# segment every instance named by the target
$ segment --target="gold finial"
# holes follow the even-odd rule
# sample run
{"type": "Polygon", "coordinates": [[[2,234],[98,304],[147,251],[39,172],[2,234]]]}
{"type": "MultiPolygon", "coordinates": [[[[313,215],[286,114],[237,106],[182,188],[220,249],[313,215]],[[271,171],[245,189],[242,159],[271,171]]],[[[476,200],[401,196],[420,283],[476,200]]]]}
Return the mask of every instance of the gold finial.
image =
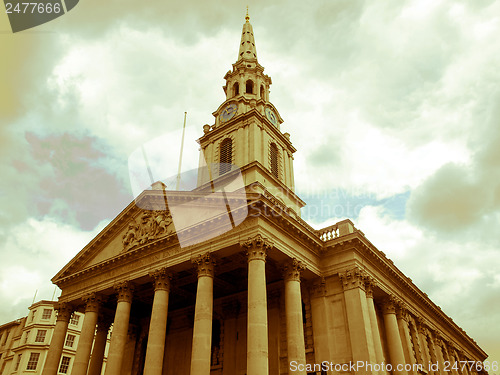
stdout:
{"type": "Polygon", "coordinates": [[[247,10],[245,20],[246,18],[246,22],[249,22],[250,16],[249,18],[248,8],[248,4],[247,6],[247,10]]]}

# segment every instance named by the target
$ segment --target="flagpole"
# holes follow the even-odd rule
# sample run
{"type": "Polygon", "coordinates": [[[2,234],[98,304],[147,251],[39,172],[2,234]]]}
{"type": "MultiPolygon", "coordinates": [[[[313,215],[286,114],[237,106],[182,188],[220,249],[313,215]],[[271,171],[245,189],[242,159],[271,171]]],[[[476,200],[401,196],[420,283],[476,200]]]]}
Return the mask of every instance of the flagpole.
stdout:
{"type": "Polygon", "coordinates": [[[176,187],[176,191],[180,190],[179,189],[180,183],[180,178],[182,159],[183,152],[184,138],[185,134],[186,120],[187,112],[185,112],[183,128],[180,153],[179,159],[179,163],[177,177],[176,187]]]}

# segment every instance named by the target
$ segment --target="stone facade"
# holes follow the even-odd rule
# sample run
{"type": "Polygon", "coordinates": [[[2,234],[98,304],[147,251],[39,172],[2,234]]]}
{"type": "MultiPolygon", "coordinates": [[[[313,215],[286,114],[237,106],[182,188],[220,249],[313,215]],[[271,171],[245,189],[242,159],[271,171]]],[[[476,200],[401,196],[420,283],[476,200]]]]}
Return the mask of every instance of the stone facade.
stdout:
{"type": "MultiPolygon", "coordinates": [[[[56,370],[58,374],[72,374],[73,365],[76,352],[80,339],[80,333],[84,318],[84,314],[67,309],[53,301],[40,301],[30,305],[28,316],[0,326],[0,374],[41,374],[48,354],[50,344],[54,341],[56,321],[63,319],[68,322],[64,335],[60,335],[62,342],[57,343],[61,350],[56,354],[57,358],[56,370]]],[[[105,338],[107,340],[107,330],[105,338]]]]}
{"type": "MultiPolygon", "coordinates": [[[[269,100],[270,78],[258,62],[253,31],[247,16],[243,29],[237,62],[225,76],[226,99],[214,113],[214,125],[205,125],[199,142],[203,158],[198,180],[198,187],[190,192],[169,191],[163,184],[153,184],[153,189],[145,191],[121,213],[68,264],[52,280],[63,290],[59,302],[68,308],[86,314],[80,341],[83,346],[74,362],[73,374],[98,374],[102,367],[102,344],[98,329],[100,319],[114,322],[105,375],[143,374],[248,375],[321,373],[320,362],[341,366],[327,369],[322,373],[417,374],[444,375],[446,363],[465,360],[481,362],[487,357],[480,347],[437,306],[348,220],[316,231],[300,217],[300,209],[305,203],[294,193],[293,152],[290,135],[280,130],[283,119],[269,100]],[[189,225],[177,225],[173,212],[184,207],[191,217],[203,217],[189,225]],[[239,172],[242,177],[242,187],[230,189],[239,172]],[[355,370],[349,365],[354,362],[373,366],[355,370]],[[236,225],[235,216],[245,213],[244,219],[236,225]],[[187,247],[178,240],[190,237],[187,247]],[[223,165],[236,164],[237,171],[223,165]],[[168,209],[162,210],[167,195],[168,209]],[[216,211],[221,205],[228,210],[216,211]],[[428,363],[441,365],[437,369],[428,363]]],[[[56,375],[67,320],[57,321],[43,375],[56,375]]],[[[473,375],[477,370],[457,369],[454,374],[473,375]]]]}

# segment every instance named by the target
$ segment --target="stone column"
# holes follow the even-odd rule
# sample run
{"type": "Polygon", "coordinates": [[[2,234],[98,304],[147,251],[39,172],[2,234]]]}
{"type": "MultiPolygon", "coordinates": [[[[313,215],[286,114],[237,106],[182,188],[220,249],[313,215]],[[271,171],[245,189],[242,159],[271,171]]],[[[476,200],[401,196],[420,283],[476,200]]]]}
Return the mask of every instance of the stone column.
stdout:
{"type": "Polygon", "coordinates": [[[397,368],[398,365],[405,365],[405,360],[401,338],[400,336],[399,329],[396,317],[396,303],[395,298],[391,296],[384,301],[383,309],[383,313],[390,359],[394,375],[407,375],[406,371],[397,368]]]}
{"type": "MultiPolygon", "coordinates": [[[[372,334],[375,353],[376,363],[379,364],[385,363],[385,358],[384,356],[381,338],[378,322],[376,310],[373,297],[373,289],[376,285],[375,280],[371,277],[367,277],[365,280],[365,290],[367,299],[368,311],[369,315],[372,334]]],[[[379,372],[385,373],[383,370],[379,372]]]]}
{"type": "MultiPolygon", "coordinates": [[[[353,362],[361,361],[372,365],[376,364],[376,358],[370,318],[369,314],[364,282],[366,275],[357,267],[342,273],[338,273],[344,290],[344,296],[346,307],[346,312],[350,337],[353,362]]],[[[364,373],[371,374],[374,372],[368,367],[364,373]]]]}
{"type": "Polygon", "coordinates": [[[413,352],[408,323],[409,319],[409,315],[404,306],[398,305],[396,308],[396,316],[403,348],[404,355],[405,359],[405,363],[411,365],[411,370],[407,372],[410,375],[417,375],[415,368],[416,361],[413,352]]]}
{"type": "Polygon", "coordinates": [[[426,338],[429,354],[430,363],[433,368],[431,372],[436,375],[441,373],[440,372],[440,371],[438,359],[436,353],[435,343],[430,331],[426,329],[426,338]],[[438,366],[436,372],[435,368],[436,370],[436,365],[438,366]]]}
{"type": "Polygon", "coordinates": [[[454,362],[456,362],[456,360],[454,356],[453,353],[449,353],[452,352],[451,347],[452,349],[451,343],[443,339],[442,340],[442,350],[444,358],[444,360],[449,362],[449,367],[453,375],[459,375],[457,368],[459,368],[459,364],[454,362]]]}
{"type": "Polygon", "coordinates": [[[66,336],[69,320],[72,314],[73,310],[72,306],[66,303],[58,303],[55,308],[58,312],[55,326],[47,356],[43,370],[42,375],[57,375],[59,364],[66,336]]]}
{"type": "Polygon", "coordinates": [[[195,310],[193,333],[191,364],[191,375],[210,375],[211,353],[212,323],[213,307],[213,289],[214,267],[214,259],[207,253],[192,260],[193,264],[197,267],[198,281],[195,310]]]}
{"type": "Polygon", "coordinates": [[[421,350],[423,364],[425,369],[427,370],[428,375],[433,375],[433,371],[430,365],[431,362],[430,349],[428,345],[427,336],[424,320],[421,316],[417,316],[415,320],[415,325],[416,325],[419,342],[421,350]]]}
{"type": "Polygon", "coordinates": [[[301,273],[305,268],[300,261],[294,258],[286,263],[283,268],[283,273],[285,285],[285,305],[287,336],[288,360],[289,364],[293,361],[297,364],[305,366],[303,370],[294,372],[300,375],[306,375],[305,367],[306,361],[304,335],[302,311],[302,302],[300,280],[301,273]]]}
{"type": "Polygon", "coordinates": [[[161,269],[150,273],[150,277],[154,279],[154,284],[155,290],[149,329],[147,348],[145,361],[144,374],[161,375],[163,367],[163,360],[165,348],[165,341],[167,322],[168,306],[171,276],[167,271],[165,267],[161,269]]]}
{"type": "Polygon", "coordinates": [[[427,363],[425,361],[423,355],[423,349],[421,346],[417,328],[415,320],[410,316],[409,319],[409,330],[416,358],[416,363],[421,364],[422,368],[426,368],[427,363]]]}
{"type": "Polygon", "coordinates": [[[111,321],[102,316],[99,316],[97,324],[97,328],[89,367],[88,371],[88,375],[100,375],[102,370],[103,358],[104,358],[106,343],[111,321]]]}
{"type": "Polygon", "coordinates": [[[459,367],[463,375],[470,375],[470,373],[468,367],[469,364],[468,363],[464,364],[459,362],[462,361],[467,361],[468,359],[465,354],[462,350],[460,350],[457,352],[457,356],[459,363],[459,367]]]}
{"type": "Polygon", "coordinates": [[[105,371],[105,375],[121,375],[121,368],[125,346],[127,341],[130,313],[134,287],[130,282],[123,282],[114,286],[114,289],[118,292],[118,297],[110,344],[107,359],[105,371]]]}
{"type": "Polygon", "coordinates": [[[441,337],[438,331],[435,330],[431,333],[433,334],[435,351],[438,363],[439,363],[439,370],[441,374],[446,374],[449,372],[445,371],[444,372],[444,367],[445,355],[443,347],[443,342],[441,337]]]}
{"type": "Polygon", "coordinates": [[[246,249],[246,253],[248,257],[248,306],[247,329],[247,375],[269,375],[268,355],[267,298],[265,267],[267,253],[272,247],[271,243],[260,235],[258,235],[241,244],[242,247],[246,249]]]}
{"type": "Polygon", "coordinates": [[[73,375],[86,375],[87,373],[91,351],[94,339],[95,331],[98,318],[98,311],[103,298],[95,293],[90,293],[90,294],[82,298],[86,304],[84,321],[83,322],[82,328],[78,343],[78,349],[75,356],[72,372],[73,375]]]}
{"type": "Polygon", "coordinates": [[[324,278],[321,278],[313,283],[309,290],[310,296],[312,321],[314,342],[315,361],[318,363],[325,361],[331,362],[332,360],[330,349],[331,348],[330,341],[330,329],[327,309],[326,292],[326,282],[324,278]]]}

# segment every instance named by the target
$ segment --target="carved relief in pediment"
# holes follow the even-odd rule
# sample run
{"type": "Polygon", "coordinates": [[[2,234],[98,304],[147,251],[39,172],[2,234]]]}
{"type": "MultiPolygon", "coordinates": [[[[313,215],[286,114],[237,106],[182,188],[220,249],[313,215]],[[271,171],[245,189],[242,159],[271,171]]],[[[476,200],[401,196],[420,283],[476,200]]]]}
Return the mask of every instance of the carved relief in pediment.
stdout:
{"type": "Polygon", "coordinates": [[[123,237],[122,242],[124,247],[124,251],[127,251],[151,241],[167,236],[175,232],[171,215],[169,211],[144,211],[138,218],[130,221],[128,228],[123,237]]]}

